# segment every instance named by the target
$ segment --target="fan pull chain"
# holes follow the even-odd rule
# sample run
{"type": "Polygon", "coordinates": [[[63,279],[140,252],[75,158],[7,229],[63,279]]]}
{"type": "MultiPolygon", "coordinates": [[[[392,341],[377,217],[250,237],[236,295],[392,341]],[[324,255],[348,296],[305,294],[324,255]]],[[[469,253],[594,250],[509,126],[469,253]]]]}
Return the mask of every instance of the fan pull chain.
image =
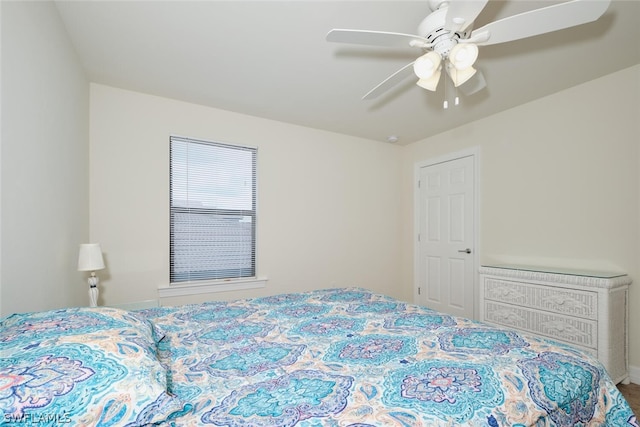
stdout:
{"type": "Polygon", "coordinates": [[[444,96],[443,109],[448,109],[447,90],[447,85],[448,87],[447,81],[445,78],[443,83],[444,89],[444,96]]]}
{"type": "Polygon", "coordinates": [[[458,90],[456,86],[454,84],[454,105],[457,106],[459,105],[459,101],[458,90]]]}
{"type": "MultiPolygon", "coordinates": [[[[448,109],[449,103],[447,97],[447,82],[445,82],[444,87],[444,96],[443,109],[448,109]]],[[[454,86],[454,96],[453,100],[454,106],[458,106],[460,103],[460,99],[458,95],[458,92],[457,87],[454,86]]]]}
{"type": "MultiPolygon", "coordinates": [[[[448,84],[445,80],[444,87],[444,94],[443,109],[448,109],[449,105],[449,103],[447,97],[447,88],[448,84]]],[[[460,103],[460,99],[458,95],[458,92],[457,87],[454,86],[454,92],[453,105],[457,107],[460,103]]]]}

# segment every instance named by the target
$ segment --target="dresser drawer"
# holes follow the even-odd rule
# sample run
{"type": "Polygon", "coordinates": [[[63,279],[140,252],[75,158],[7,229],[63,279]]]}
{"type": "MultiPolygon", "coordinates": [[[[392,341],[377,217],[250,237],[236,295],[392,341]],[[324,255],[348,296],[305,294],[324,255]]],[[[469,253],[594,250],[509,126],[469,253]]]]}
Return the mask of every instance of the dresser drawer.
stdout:
{"type": "Polygon", "coordinates": [[[597,293],[593,292],[532,284],[486,277],[483,284],[484,288],[485,299],[536,309],[587,319],[596,320],[598,315],[597,293]]]}
{"type": "Polygon", "coordinates": [[[597,322],[592,320],[577,318],[538,310],[485,300],[484,305],[484,321],[521,330],[548,337],[553,339],[587,348],[597,349],[597,322]]]}

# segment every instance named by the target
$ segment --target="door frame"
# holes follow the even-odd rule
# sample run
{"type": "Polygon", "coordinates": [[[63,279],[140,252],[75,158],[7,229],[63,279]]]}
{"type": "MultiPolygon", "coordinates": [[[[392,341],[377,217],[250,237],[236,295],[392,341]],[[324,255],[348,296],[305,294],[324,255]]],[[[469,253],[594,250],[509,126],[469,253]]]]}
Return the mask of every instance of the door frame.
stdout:
{"type": "Polygon", "coordinates": [[[474,268],[473,281],[473,308],[474,320],[479,319],[479,291],[478,286],[479,282],[480,250],[480,208],[480,146],[474,146],[460,151],[452,152],[433,158],[414,163],[414,190],[413,213],[414,217],[413,232],[414,249],[413,276],[414,276],[413,297],[414,303],[419,304],[418,289],[420,285],[419,280],[419,250],[420,252],[418,237],[420,226],[420,190],[419,186],[420,172],[421,168],[430,166],[467,157],[472,157],[474,169],[474,188],[473,217],[474,231],[473,236],[474,240],[473,257],[474,268]]]}

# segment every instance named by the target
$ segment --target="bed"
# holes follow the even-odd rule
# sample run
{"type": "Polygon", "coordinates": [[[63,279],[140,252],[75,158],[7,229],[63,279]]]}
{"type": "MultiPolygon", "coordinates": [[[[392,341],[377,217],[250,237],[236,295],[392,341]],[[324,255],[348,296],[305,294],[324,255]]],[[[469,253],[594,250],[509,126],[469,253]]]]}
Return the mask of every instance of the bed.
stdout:
{"type": "Polygon", "coordinates": [[[0,320],[0,425],[146,426],[328,426],[359,427],[382,426],[639,426],[636,417],[599,362],[571,347],[461,318],[457,318],[359,288],[330,289],[241,300],[127,311],[114,308],[76,308],[12,315],[0,320]]]}

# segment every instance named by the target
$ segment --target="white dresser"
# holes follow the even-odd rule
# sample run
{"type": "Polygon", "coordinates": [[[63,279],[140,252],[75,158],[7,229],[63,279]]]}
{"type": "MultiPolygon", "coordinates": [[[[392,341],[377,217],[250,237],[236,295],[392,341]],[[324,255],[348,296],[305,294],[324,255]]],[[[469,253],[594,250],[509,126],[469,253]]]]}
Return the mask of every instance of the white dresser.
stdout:
{"type": "Polygon", "coordinates": [[[631,279],[626,274],[589,271],[583,271],[506,265],[480,267],[480,320],[493,324],[510,327],[573,345],[597,357],[615,382],[629,383],[629,376],[627,355],[628,347],[627,321],[628,317],[627,297],[631,279]]]}

